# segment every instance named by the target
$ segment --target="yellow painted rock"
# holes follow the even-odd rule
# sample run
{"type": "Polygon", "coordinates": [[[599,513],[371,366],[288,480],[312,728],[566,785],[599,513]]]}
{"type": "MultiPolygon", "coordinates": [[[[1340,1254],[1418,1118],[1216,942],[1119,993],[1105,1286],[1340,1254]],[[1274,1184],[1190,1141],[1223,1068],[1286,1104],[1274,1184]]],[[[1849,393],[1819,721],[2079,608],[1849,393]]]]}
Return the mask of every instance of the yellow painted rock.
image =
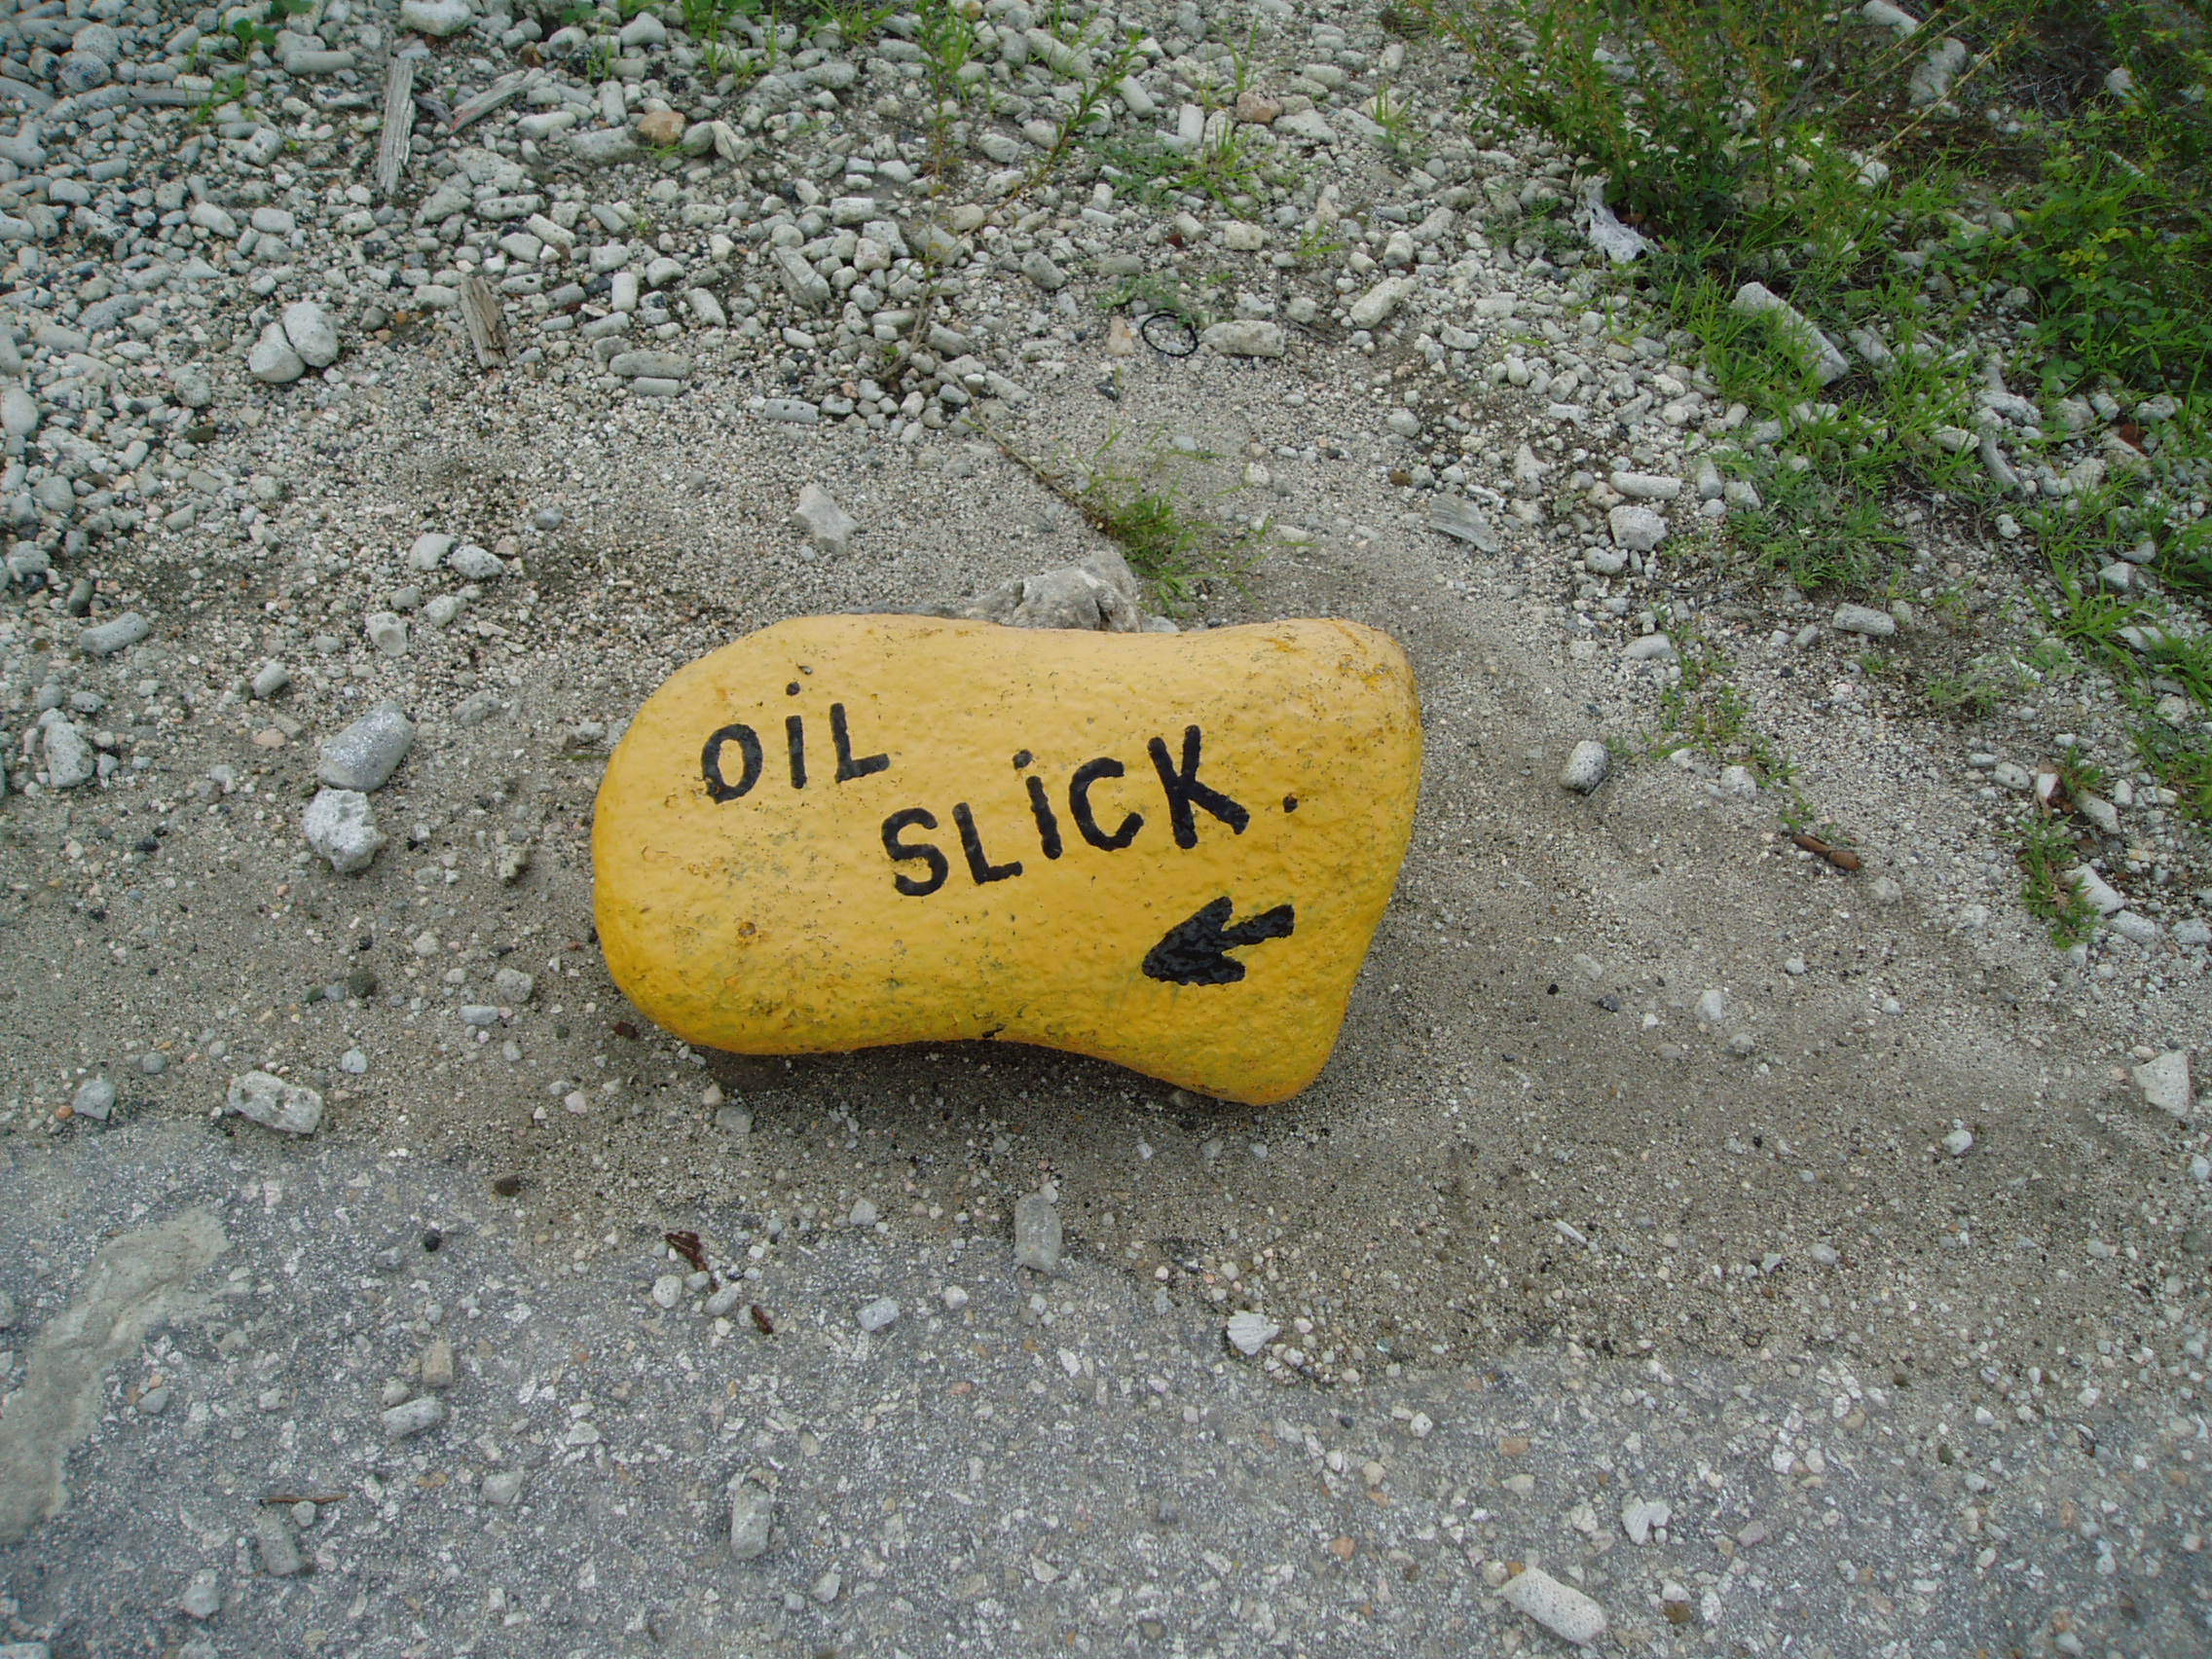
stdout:
{"type": "Polygon", "coordinates": [[[594,841],[598,931],[614,979],[642,1011],[689,1043],[748,1053],[797,1053],[952,1038],[1021,1041],[1106,1058],[1193,1089],[1260,1105],[1309,1085],[1326,1061],[1407,845],[1419,788],[1419,715],[1409,662],[1385,635],[1344,621],[1289,621],[1173,636],[1020,630],[903,615],[794,619],[755,634],[682,669],[645,703],[613,755],[598,797],[594,841]]]}

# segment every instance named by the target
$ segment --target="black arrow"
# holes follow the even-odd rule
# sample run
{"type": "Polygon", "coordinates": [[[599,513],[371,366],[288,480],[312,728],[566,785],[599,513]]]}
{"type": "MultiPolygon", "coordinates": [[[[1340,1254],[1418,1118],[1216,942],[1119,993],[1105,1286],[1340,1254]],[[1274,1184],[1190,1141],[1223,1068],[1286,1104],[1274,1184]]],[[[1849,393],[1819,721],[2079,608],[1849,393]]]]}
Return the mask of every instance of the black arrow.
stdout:
{"type": "Polygon", "coordinates": [[[1148,977],[1172,983],[1208,985],[1234,983],[1245,977],[1245,965],[1227,956],[1226,951],[1291,936],[1295,926],[1295,907],[1285,903],[1231,926],[1232,899],[1226,896],[1211,902],[1168,931],[1145,957],[1141,968],[1148,977]]]}

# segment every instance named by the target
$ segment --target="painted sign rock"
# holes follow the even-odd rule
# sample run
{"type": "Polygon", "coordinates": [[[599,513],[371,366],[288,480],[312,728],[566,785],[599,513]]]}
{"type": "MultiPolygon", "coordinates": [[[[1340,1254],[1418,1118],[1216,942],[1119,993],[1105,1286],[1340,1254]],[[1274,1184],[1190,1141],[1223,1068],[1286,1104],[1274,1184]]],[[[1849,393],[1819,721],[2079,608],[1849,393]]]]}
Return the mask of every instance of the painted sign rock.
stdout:
{"type": "Polygon", "coordinates": [[[1409,838],[1419,786],[1420,719],[1409,662],[1387,636],[1343,621],[1288,621],[1175,636],[1032,631],[905,616],[835,616],[779,623],[682,668],[646,702],[613,755],[598,798],[594,834],[597,926],[613,978],[643,1012],[690,1043],[748,1053],[798,1053],[953,1038],[1020,1041],[1101,1057],[1193,1089],[1258,1105],[1288,1097],[1311,1082],[1327,1059],[1409,838]]]}

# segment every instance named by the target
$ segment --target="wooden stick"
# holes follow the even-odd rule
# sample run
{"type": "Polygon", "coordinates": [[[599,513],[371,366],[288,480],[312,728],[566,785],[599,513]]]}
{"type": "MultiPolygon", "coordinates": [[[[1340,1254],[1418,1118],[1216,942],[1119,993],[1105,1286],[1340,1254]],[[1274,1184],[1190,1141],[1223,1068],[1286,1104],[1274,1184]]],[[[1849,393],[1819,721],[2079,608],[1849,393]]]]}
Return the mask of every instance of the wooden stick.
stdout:
{"type": "Polygon", "coordinates": [[[463,279],[461,289],[461,309],[479,366],[487,369],[505,365],[509,343],[504,318],[497,296],[481,277],[471,275],[463,279]]]}
{"type": "Polygon", "coordinates": [[[464,100],[454,109],[446,124],[447,133],[454,133],[510,102],[542,79],[542,69],[528,67],[502,75],[485,90],[464,100]]]}
{"type": "Polygon", "coordinates": [[[387,200],[395,194],[408,158],[415,112],[413,90],[416,58],[410,55],[394,55],[387,65],[381,135],[374,176],[379,193],[387,200]]]}

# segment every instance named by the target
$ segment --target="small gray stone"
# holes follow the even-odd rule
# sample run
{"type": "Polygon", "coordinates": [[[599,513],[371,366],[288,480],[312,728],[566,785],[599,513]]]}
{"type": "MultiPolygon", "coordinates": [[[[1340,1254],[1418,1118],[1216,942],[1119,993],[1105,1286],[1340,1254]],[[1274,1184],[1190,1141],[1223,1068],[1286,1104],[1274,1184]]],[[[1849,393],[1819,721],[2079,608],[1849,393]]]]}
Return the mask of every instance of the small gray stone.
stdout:
{"type": "MultiPolygon", "coordinates": [[[[1610,480],[1612,489],[1633,500],[1673,500],[1679,497],[1683,488],[1682,480],[1676,477],[1614,470],[1610,480]]],[[[1719,494],[1716,482],[1714,494],[1719,494]]]]}
{"type": "Polygon", "coordinates": [[[398,27],[440,38],[448,37],[467,27],[475,15],[470,0],[402,0],[398,17],[398,27]]]}
{"type": "Polygon", "coordinates": [[[104,658],[143,641],[151,632],[150,619],[135,611],[126,611],[107,621],[85,630],[78,638],[78,648],[88,655],[104,658]]]}
{"type": "Polygon", "coordinates": [[[1048,292],[1054,292],[1066,286],[1069,279],[1067,273],[1057,265],[1041,249],[1032,249],[1021,260],[1021,272],[1038,287],[1048,292]]]}
{"type": "Polygon", "coordinates": [[[40,423],[41,413],[37,400],[28,388],[18,383],[10,383],[0,394],[0,430],[10,436],[26,438],[35,432],[40,423]]]}
{"type": "Polygon", "coordinates": [[[96,757],[92,746],[76,726],[56,711],[51,709],[40,719],[43,729],[42,744],[49,783],[55,790],[74,789],[92,781],[96,772],[96,757]]]}
{"type": "Polygon", "coordinates": [[[525,1486],[525,1476],[521,1471],[501,1470],[486,1476],[482,1484],[482,1493],[486,1502],[497,1508],[512,1508],[519,1502],[525,1486]]]}
{"type": "Polygon", "coordinates": [[[214,389],[211,376],[203,366],[196,364],[184,364],[171,371],[170,384],[175,400],[185,408],[198,410],[213,402],[214,389]]]}
{"type": "Polygon", "coordinates": [[[394,611],[380,611],[369,614],[364,623],[364,632],[380,656],[395,659],[406,654],[409,647],[408,624],[394,611]]]}
{"type": "Polygon", "coordinates": [[[312,1134],[320,1124],[324,1106],[320,1093],[303,1086],[293,1085],[263,1071],[252,1071],[232,1080],[227,1094],[229,1109],[272,1128],[295,1135],[312,1134]]]}
{"type": "Polygon", "coordinates": [[[1590,794],[1605,781],[1610,769],[1610,751],[1603,741],[1587,739],[1577,743],[1567,756],[1560,775],[1560,785],[1571,793],[1590,794]]]}
{"type": "Polygon", "coordinates": [[[1372,329],[1389,317],[1415,289],[1416,285],[1411,278],[1392,276],[1378,282],[1348,308],[1348,320],[1352,329],[1372,329]]]}
{"type": "Polygon", "coordinates": [[[793,424],[816,424],[820,419],[820,409],[812,402],[803,399],[778,396],[764,399],[760,412],[763,419],[771,422],[793,424]]]}
{"type": "Polygon", "coordinates": [[[0,1289],[0,1331],[5,1331],[13,1328],[20,1316],[15,1297],[10,1293],[0,1289]]]}
{"type": "Polygon", "coordinates": [[[580,164],[598,166],[621,165],[642,159],[645,152],[629,130],[622,129],[601,129],[586,130],[571,130],[568,136],[568,144],[571,154],[580,164]]]}
{"type": "Polygon", "coordinates": [[[818,310],[828,306],[831,297],[830,284],[795,248],[778,247],[771,250],[771,259],[791,298],[805,309],[818,310]]]}
{"type": "Polygon", "coordinates": [[[1565,1641],[1579,1646],[1589,1646],[1607,1629],[1604,1613],[1596,1602],[1582,1592],[1557,1580],[1538,1567],[1530,1567],[1505,1584],[1500,1597],[1509,1604],[1565,1641]]]}
{"type": "Polygon", "coordinates": [[[488,549],[473,543],[464,543],[450,550],[446,560],[449,567],[465,580],[479,582],[500,578],[507,573],[506,566],[498,557],[488,549]]]}
{"type": "Polygon", "coordinates": [[[730,1553],[740,1563],[756,1559],[767,1550],[774,1515],[773,1496],[763,1488],[751,1480],[739,1479],[730,1485],[730,1553]]]}
{"type": "Polygon", "coordinates": [[[1042,1193],[1026,1195],[1015,1203],[1014,1218],[1014,1257],[1016,1264],[1050,1275],[1060,1271],[1063,1240],[1062,1223],[1055,1200],[1042,1193]]]}
{"type": "Polygon", "coordinates": [[[2188,1117],[2194,1106],[2190,1071],[2190,1056],[2186,1051],[2164,1051],[2151,1060],[2133,1068],[2132,1076],[2148,1104],[2177,1117],[2188,1117]]]}
{"type": "Polygon", "coordinates": [[[306,1565],[298,1546],[296,1530],[269,1507],[263,1507],[254,1517],[253,1527],[259,1557],[265,1571],[276,1578],[293,1576],[303,1571],[306,1565]]]}
{"type": "Polygon", "coordinates": [[[893,1298],[881,1297],[863,1306],[856,1316],[863,1332],[876,1332],[888,1326],[900,1316],[900,1304],[893,1298]]]}
{"type": "Polygon", "coordinates": [[[306,363],[290,343],[280,324],[273,321],[264,328],[248,357],[249,373],[266,384],[282,385],[297,381],[306,373],[306,363]]]}
{"type": "Polygon", "coordinates": [[[437,532],[426,532],[417,536],[411,545],[407,558],[408,567],[419,571],[435,571],[443,562],[447,553],[456,545],[457,537],[449,534],[437,532]]]}
{"type": "Polygon", "coordinates": [[[807,533],[813,543],[828,552],[840,553],[845,551],[856,526],[854,521],[826,491],[813,483],[802,487],[793,516],[798,526],[807,533]]]}
{"type": "Polygon", "coordinates": [[[2067,872],[2067,880],[2101,916],[2110,917],[2125,907],[2125,900],[2095,870],[2084,864],[2067,872]]]}
{"type": "Polygon", "coordinates": [[[535,977],[530,974],[511,967],[500,967],[494,976],[494,989],[504,1004],[511,1007],[518,1007],[531,1001],[535,988],[535,977]]]}
{"type": "Polygon", "coordinates": [[[303,832],[313,850],[328,861],[337,874],[351,874],[367,868],[387,838],[375,826],[373,811],[365,793],[358,791],[324,789],[311,801],[302,818],[303,832]]]}
{"type": "Polygon", "coordinates": [[[419,1379],[425,1388],[441,1390],[451,1387],[457,1379],[456,1354],[451,1343],[442,1337],[431,1341],[424,1348],[419,1366],[419,1379]]]}
{"type": "Polygon", "coordinates": [[[692,371],[691,359],[683,353],[660,350],[636,350],[618,353],[608,361],[609,372],[621,378],[646,377],[679,381],[688,379],[692,371]]]}
{"type": "Polygon", "coordinates": [[[416,728],[396,704],[385,703],[368,712],[339,733],[322,741],[318,776],[324,784],[338,791],[373,792],[387,783],[409,752],[416,735],[416,728]]]}
{"type": "Polygon", "coordinates": [[[1648,506],[1633,503],[1623,503],[1612,508],[1608,515],[1608,526],[1615,546],[1634,552],[1647,552],[1657,547],[1667,536],[1667,522],[1661,514],[1648,506]]]}
{"type": "Polygon", "coordinates": [[[1280,1326],[1256,1310],[1242,1309],[1231,1316],[1226,1325],[1226,1338],[1237,1351],[1247,1356],[1257,1356],[1280,1332],[1280,1326]]]}
{"type": "Polygon", "coordinates": [[[1845,604],[1838,607],[1831,619],[1831,624],[1837,631],[1868,637],[1887,637],[1895,635],[1898,625],[1896,619],[1887,612],[1870,607],[1854,604],[1845,604]]]}
{"type": "Polygon", "coordinates": [[[113,1082],[103,1077],[93,1077],[86,1080],[76,1090],[71,1102],[73,1115],[104,1122],[109,1119],[117,1098],[117,1088],[113,1082]]]}
{"type": "Polygon", "coordinates": [[[1247,319],[1233,319],[1216,323],[1205,329],[1201,336],[1202,343],[1222,355],[1269,358],[1279,358],[1284,355],[1285,338],[1281,325],[1270,321],[1247,319]]]}
{"type": "Polygon", "coordinates": [[[290,684],[292,678],[288,667],[273,659],[263,663],[253,677],[249,686],[257,699],[266,700],[274,698],[290,684]]]}
{"type": "Polygon", "coordinates": [[[300,300],[286,307],[280,318],[283,334],[293,350],[308,367],[324,369],[336,361],[340,349],[336,328],[322,306],[311,300],[300,300]]]}
{"type": "Polygon", "coordinates": [[[432,1395],[421,1395],[383,1411],[381,1420],[384,1434],[387,1439],[396,1440],[412,1437],[441,1424],[447,1417],[447,1409],[442,1400],[432,1395]]]}
{"type": "Polygon", "coordinates": [[[212,1618],[222,1606],[221,1579],[214,1569],[203,1569],[195,1572],[179,1602],[179,1609],[194,1620],[203,1621],[212,1618]]]}

